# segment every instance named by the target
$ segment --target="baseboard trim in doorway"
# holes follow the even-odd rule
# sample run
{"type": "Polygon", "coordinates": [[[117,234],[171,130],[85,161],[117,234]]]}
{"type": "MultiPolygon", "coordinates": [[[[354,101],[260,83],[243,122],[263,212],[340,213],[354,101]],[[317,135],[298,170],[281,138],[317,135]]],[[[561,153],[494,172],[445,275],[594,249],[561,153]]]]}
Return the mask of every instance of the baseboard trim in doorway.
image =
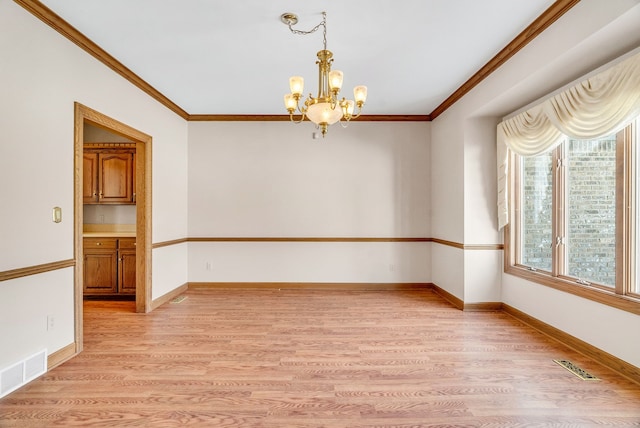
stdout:
{"type": "Polygon", "coordinates": [[[75,341],[57,351],[52,353],[47,356],[47,369],[50,370],[65,362],[69,360],[77,355],[76,351],[77,347],[75,341]]]}

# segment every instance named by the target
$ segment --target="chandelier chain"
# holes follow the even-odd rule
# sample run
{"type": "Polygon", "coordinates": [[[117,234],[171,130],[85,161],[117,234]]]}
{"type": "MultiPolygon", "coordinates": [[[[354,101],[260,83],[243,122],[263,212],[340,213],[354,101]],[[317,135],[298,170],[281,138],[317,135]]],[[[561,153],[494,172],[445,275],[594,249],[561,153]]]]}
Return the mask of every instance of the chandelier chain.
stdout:
{"type": "Polygon", "coordinates": [[[327,42],[326,35],[327,31],[326,26],[326,12],[322,11],[323,20],[317,25],[310,30],[306,31],[294,29],[291,23],[288,23],[288,27],[293,34],[302,35],[306,35],[311,34],[317,31],[321,27],[323,27],[323,44],[325,51],[327,47],[327,42]]]}

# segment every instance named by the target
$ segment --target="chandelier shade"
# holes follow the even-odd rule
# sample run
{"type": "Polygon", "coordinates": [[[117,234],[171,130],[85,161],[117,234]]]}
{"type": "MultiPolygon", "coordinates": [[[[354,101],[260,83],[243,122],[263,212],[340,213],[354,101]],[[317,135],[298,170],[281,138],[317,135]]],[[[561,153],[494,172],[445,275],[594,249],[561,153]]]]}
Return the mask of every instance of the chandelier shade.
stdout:
{"type": "Polygon", "coordinates": [[[297,95],[302,95],[304,87],[304,78],[300,76],[293,76],[289,78],[290,89],[292,94],[297,95]]]}
{"type": "Polygon", "coordinates": [[[323,27],[323,49],[317,52],[318,78],[318,87],[317,98],[310,93],[301,105],[301,100],[304,89],[304,79],[300,76],[292,76],[289,80],[290,93],[284,95],[284,104],[292,122],[299,123],[308,119],[321,129],[323,137],[327,134],[328,126],[340,121],[346,126],[350,120],[358,118],[367,99],[367,87],[362,85],[354,87],[354,100],[349,100],[345,98],[339,99],[339,93],[342,88],[344,77],[343,72],[338,70],[330,70],[333,62],[333,53],[327,49],[326,32],[326,12],[322,12],[324,20],[310,31],[295,30],[291,27],[298,22],[297,15],[290,13],[281,14],[281,19],[289,28],[292,33],[305,35],[310,34],[323,27]],[[296,118],[296,111],[300,114],[296,118]]]}
{"type": "Polygon", "coordinates": [[[312,104],[307,107],[306,115],[309,119],[309,120],[316,124],[321,124],[326,123],[327,125],[331,125],[343,118],[343,112],[341,108],[336,108],[329,103],[327,102],[321,102],[319,103],[312,104]]]}

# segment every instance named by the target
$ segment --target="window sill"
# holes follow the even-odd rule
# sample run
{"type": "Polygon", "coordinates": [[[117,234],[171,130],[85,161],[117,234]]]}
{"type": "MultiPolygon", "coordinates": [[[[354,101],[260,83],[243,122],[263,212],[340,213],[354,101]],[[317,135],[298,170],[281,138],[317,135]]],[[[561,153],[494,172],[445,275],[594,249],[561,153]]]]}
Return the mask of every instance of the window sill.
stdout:
{"type": "Polygon", "coordinates": [[[640,315],[640,299],[634,297],[616,294],[602,289],[580,284],[575,282],[551,276],[549,274],[537,271],[530,271],[526,267],[512,266],[507,265],[505,268],[505,273],[509,274],[574,295],[628,312],[638,315],[640,315]]]}

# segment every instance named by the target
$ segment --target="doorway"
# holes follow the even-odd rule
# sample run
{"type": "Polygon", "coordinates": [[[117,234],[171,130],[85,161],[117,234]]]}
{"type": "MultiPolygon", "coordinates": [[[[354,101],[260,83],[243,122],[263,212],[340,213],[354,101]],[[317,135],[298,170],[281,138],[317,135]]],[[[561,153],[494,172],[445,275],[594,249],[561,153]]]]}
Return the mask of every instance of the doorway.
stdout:
{"type": "Polygon", "coordinates": [[[84,126],[87,124],[121,136],[135,143],[135,161],[136,225],[135,229],[136,237],[136,271],[135,275],[136,281],[135,301],[136,313],[148,313],[152,310],[151,291],[151,164],[151,136],[76,102],[74,110],[74,206],[75,214],[74,218],[75,266],[75,333],[76,353],[81,352],[83,345],[83,273],[84,269],[83,226],[84,222],[83,213],[83,162],[84,126]]]}

